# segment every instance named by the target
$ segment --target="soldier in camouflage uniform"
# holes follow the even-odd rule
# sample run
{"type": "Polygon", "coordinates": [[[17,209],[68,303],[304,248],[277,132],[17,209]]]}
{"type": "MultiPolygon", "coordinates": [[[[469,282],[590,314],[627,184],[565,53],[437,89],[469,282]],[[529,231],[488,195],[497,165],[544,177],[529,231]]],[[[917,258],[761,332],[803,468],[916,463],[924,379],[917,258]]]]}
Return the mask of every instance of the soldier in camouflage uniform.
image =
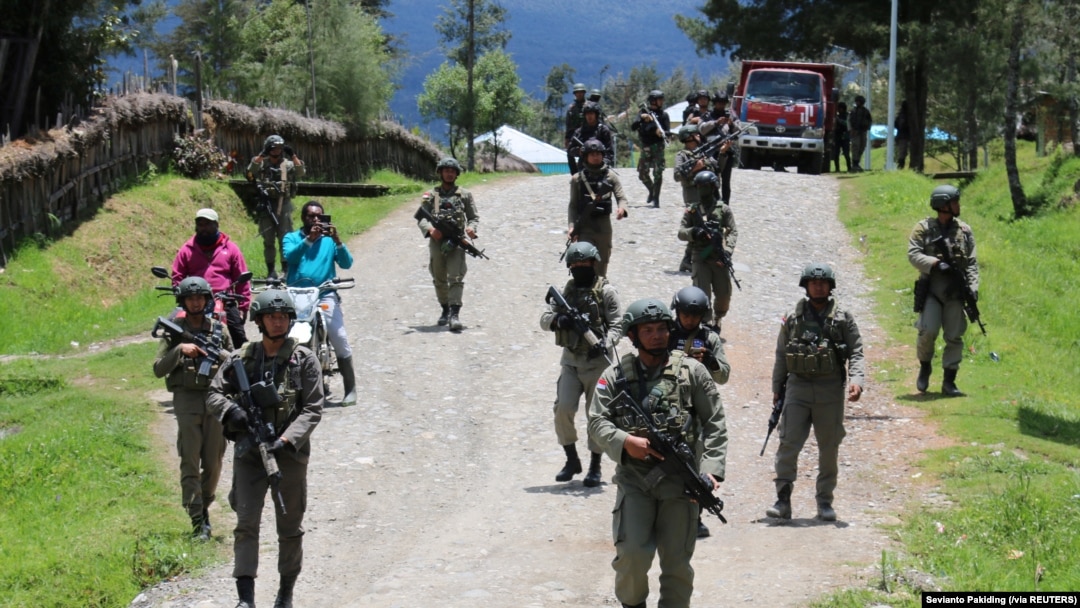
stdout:
{"type": "MultiPolygon", "coordinates": [[[[600,261],[600,254],[591,243],[580,241],[571,245],[566,254],[566,261],[572,278],[563,289],[562,294],[568,304],[581,314],[586,315],[594,338],[598,338],[595,346],[590,346],[588,338],[576,332],[573,318],[553,301],[540,317],[541,329],[555,332],[556,344],[563,347],[560,375],[557,384],[557,397],[553,407],[556,436],[567,457],[566,463],[556,476],[556,481],[570,481],[576,473],[582,473],[582,466],[576,449],[577,433],[574,422],[581,396],[585,395],[586,409],[591,400],[597,380],[607,365],[603,350],[610,352],[621,337],[620,319],[621,311],[617,292],[604,276],[597,275],[595,267],[600,261]]],[[[590,465],[583,483],[587,488],[601,485],[601,451],[590,438],[588,444],[591,455],[590,465]]]]}
{"type": "Polygon", "coordinates": [[[234,575],[240,600],[236,608],[254,608],[254,584],[259,562],[259,535],[265,498],[270,485],[258,446],[249,431],[250,420],[247,412],[236,403],[239,389],[232,364],[235,359],[242,361],[250,385],[265,382],[270,392],[277,395],[277,403],[259,403],[263,421],[272,426],[277,439],[265,448],[276,461],[281,473],[279,485],[272,495],[278,541],[278,568],[280,584],[274,608],[292,608],[293,589],[302,567],[304,530],[302,526],[307,497],[307,470],[311,451],[310,436],[321,419],[325,398],[321,369],[316,355],[287,336],[297,316],[290,294],[282,290],[267,290],[257,296],[251,306],[251,314],[262,335],[261,341],[248,343],[227,361],[213,381],[206,403],[209,411],[221,419],[228,437],[236,441],[233,462],[233,482],[228,501],[238,517],[234,535],[234,575]]]}
{"type": "Polygon", "coordinates": [[[791,496],[797,473],[798,457],[812,426],[818,443],[819,455],[816,489],[817,517],[824,521],[836,521],[836,513],[832,506],[838,474],[838,449],[846,433],[843,425],[845,388],[848,401],[855,402],[861,397],[864,380],[864,361],[861,337],[854,317],[839,306],[832,294],[836,284],[832,268],[826,264],[810,264],[803,269],[799,285],[806,290],[806,296],[784,320],[778,336],[772,377],[773,403],[784,400],[779,427],[780,444],[775,457],[775,483],[778,499],[766,512],[767,517],[790,519],[792,515],[791,496]]]}
{"type": "Polygon", "coordinates": [[[926,392],[931,374],[937,336],[943,330],[945,343],[942,359],[944,374],[942,393],[949,396],[963,396],[955,383],[958,369],[963,357],[963,336],[967,327],[962,298],[961,286],[949,270],[941,252],[946,248],[964,276],[967,284],[977,299],[979,286],[979,271],[974,237],[970,226],[958,219],[960,214],[960,192],[953,185],[935,187],[931,196],[931,206],[937,213],[937,217],[929,217],[916,224],[909,239],[908,260],[920,273],[919,281],[923,283],[925,296],[920,315],[915,326],[918,330],[917,355],[920,365],[916,388],[921,392],[926,392]]]}
{"type": "MultiPolygon", "coordinates": [[[[167,333],[163,335],[153,366],[155,377],[166,377],[166,386],[173,394],[173,410],[177,420],[177,449],[180,462],[182,503],[192,522],[193,534],[201,540],[209,540],[212,531],[208,511],[210,505],[214,500],[221,471],[226,442],[218,418],[209,414],[205,404],[208,388],[219,367],[216,361],[205,378],[198,375],[199,359],[208,354],[194,343],[167,333]]],[[[218,343],[223,353],[233,350],[230,335],[212,315],[214,301],[210,284],[202,277],[187,277],[175,289],[177,303],[182,307],[185,315],[174,320],[180,327],[192,335],[202,335],[210,341],[218,343]]]]}
{"type": "Polygon", "coordinates": [[[737,243],[738,232],[733,213],[730,207],[719,200],[718,179],[713,171],[702,171],[693,178],[699,193],[699,202],[688,207],[684,214],[678,234],[679,239],[690,243],[692,250],[692,283],[710,297],[715,298],[712,314],[706,313],[705,322],[711,321],[717,332],[721,331],[722,320],[729,310],[732,293],[732,283],[729,271],[720,258],[720,253],[710,234],[718,232],[722,238],[724,250],[731,256],[737,243]]]}
{"type": "MultiPolygon", "coordinates": [[[[459,315],[463,300],[464,278],[467,272],[466,254],[463,250],[444,241],[442,233],[425,219],[419,219],[418,226],[425,238],[429,238],[429,269],[435,287],[436,295],[442,311],[437,323],[441,326],[448,325],[451,331],[458,332],[463,328],[459,315]]],[[[449,157],[441,160],[435,169],[441,181],[440,186],[423,194],[421,205],[435,217],[451,221],[461,228],[468,239],[476,239],[479,220],[472,194],[466,190],[459,188],[455,183],[462,170],[457,160],[449,157]]]]}
{"type": "Polygon", "coordinates": [[[679,435],[695,450],[701,473],[709,474],[715,490],[724,479],[727,445],[727,433],[722,401],[716,384],[702,364],[679,351],[668,351],[669,335],[674,320],[665,305],[656,299],[642,299],[628,306],[622,325],[638,352],[624,356],[601,375],[589,408],[589,435],[617,464],[614,480],[618,486],[612,528],[617,557],[611,562],[615,573],[615,595],[624,607],[644,608],[649,594],[648,573],[655,555],[659,555],[660,575],[659,607],[688,608],[693,590],[694,572],[691,561],[696,544],[699,507],[685,495],[682,480],[659,474],[656,458],[660,456],[650,445],[643,423],[618,396],[621,385],[640,403],[652,404],[650,412],[664,431],[679,435]]]}
{"type": "MultiPolygon", "coordinates": [[[[276,223],[267,210],[263,210],[260,216],[259,227],[264,242],[264,257],[269,278],[277,278],[275,263],[285,235],[292,231],[292,217],[293,213],[292,198],[296,192],[296,181],[304,176],[306,170],[304,164],[280,135],[271,135],[265,140],[263,151],[252,159],[247,169],[247,176],[250,181],[258,180],[268,184],[276,223]]],[[[283,251],[281,257],[282,276],[287,273],[287,264],[283,251]]]]}
{"type": "Polygon", "coordinates": [[[564,121],[565,125],[564,138],[564,147],[567,151],[567,157],[569,170],[572,176],[580,170],[577,151],[575,153],[572,137],[577,129],[584,123],[584,109],[586,93],[586,86],[582,83],[575,83],[572,88],[574,100],[566,109],[564,121]]]}
{"type": "Polygon", "coordinates": [[[568,237],[575,242],[586,241],[595,245],[602,259],[596,266],[597,275],[606,276],[612,248],[612,232],[611,216],[613,211],[617,221],[627,216],[626,198],[617,174],[604,163],[604,145],[597,140],[591,139],[585,142],[583,170],[570,179],[570,200],[568,206],[568,237]]]}
{"type": "Polygon", "coordinates": [[[670,129],[670,120],[663,108],[664,94],[659,90],[654,90],[649,93],[647,100],[648,108],[661,124],[654,124],[652,116],[643,111],[631,124],[631,130],[639,132],[641,152],[637,167],[639,179],[645,186],[649,193],[647,204],[659,208],[659,198],[666,162],[664,151],[670,129]],[[651,179],[649,173],[651,169],[652,173],[651,179]]]}

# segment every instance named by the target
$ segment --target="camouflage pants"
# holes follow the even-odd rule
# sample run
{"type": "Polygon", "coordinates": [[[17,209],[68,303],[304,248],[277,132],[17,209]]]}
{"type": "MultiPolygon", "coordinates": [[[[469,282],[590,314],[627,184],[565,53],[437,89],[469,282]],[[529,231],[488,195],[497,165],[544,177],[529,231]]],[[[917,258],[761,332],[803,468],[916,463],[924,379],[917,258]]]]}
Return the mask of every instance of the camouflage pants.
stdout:
{"type": "Polygon", "coordinates": [[[430,238],[429,243],[429,271],[432,277],[438,302],[442,305],[461,306],[463,297],[464,283],[464,277],[467,272],[466,254],[462,249],[454,247],[443,253],[442,243],[430,238]]]}
{"type": "Polygon", "coordinates": [[[265,212],[260,216],[259,228],[263,241],[264,259],[268,272],[274,271],[279,251],[280,252],[282,275],[286,274],[287,268],[282,248],[282,242],[284,235],[293,230],[292,216],[293,212],[293,206],[290,198],[285,198],[281,208],[281,212],[277,214],[278,221],[276,225],[271,217],[265,212]]]}
{"type": "Polygon", "coordinates": [[[659,143],[648,146],[643,146],[641,152],[637,167],[639,180],[646,186],[650,193],[650,198],[658,197],[663,178],[663,172],[666,167],[666,162],[663,144],[659,143]],[[653,174],[650,179],[650,169],[653,174]]]}

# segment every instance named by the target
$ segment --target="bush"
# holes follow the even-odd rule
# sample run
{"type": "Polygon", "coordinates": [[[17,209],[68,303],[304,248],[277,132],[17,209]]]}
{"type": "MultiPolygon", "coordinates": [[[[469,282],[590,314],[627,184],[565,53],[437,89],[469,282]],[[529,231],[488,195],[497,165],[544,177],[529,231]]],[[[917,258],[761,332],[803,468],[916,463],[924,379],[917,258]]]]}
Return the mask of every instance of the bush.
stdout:
{"type": "Polygon", "coordinates": [[[194,179],[199,179],[222,173],[229,160],[226,155],[209,140],[196,135],[176,136],[174,143],[172,158],[177,170],[181,175],[194,179]]]}

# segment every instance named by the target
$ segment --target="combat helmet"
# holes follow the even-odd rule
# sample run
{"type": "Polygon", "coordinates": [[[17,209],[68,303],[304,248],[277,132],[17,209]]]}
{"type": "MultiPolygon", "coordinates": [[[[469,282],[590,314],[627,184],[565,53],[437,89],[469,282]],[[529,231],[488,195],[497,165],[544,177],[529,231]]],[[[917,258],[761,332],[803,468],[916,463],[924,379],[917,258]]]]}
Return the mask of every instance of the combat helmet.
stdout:
{"type": "Polygon", "coordinates": [[[459,162],[454,157],[445,157],[439,161],[436,167],[436,174],[441,176],[441,170],[445,168],[453,168],[459,177],[462,172],[462,168],[459,162]]]}
{"type": "Polygon", "coordinates": [[[589,101],[598,102],[601,100],[602,95],[600,89],[592,89],[588,96],[589,101]]]}
{"type": "Polygon", "coordinates": [[[666,321],[670,329],[673,322],[673,317],[669,309],[664,303],[657,299],[651,298],[646,298],[634,302],[627,308],[622,321],[624,330],[628,330],[633,327],[640,324],[661,321],[666,321]]]}
{"type": "Polygon", "coordinates": [[[285,145],[285,141],[280,135],[274,134],[269,136],[265,139],[264,144],[263,150],[268,152],[272,148],[285,145]]]}
{"type": "Polygon", "coordinates": [[[293,299],[287,291],[278,289],[268,289],[258,294],[253,300],[250,306],[250,316],[253,320],[262,315],[277,312],[283,312],[287,314],[291,320],[295,320],[297,316],[293,299]]]}
{"type": "Polygon", "coordinates": [[[583,144],[583,154],[586,155],[591,152],[598,152],[605,153],[607,150],[605,145],[598,138],[590,138],[583,144]]]}
{"type": "Polygon", "coordinates": [[[708,91],[704,89],[700,89],[694,93],[694,97],[695,101],[703,97],[710,100],[710,95],[708,91]]]}
{"type": "Polygon", "coordinates": [[[835,274],[831,266],[825,263],[812,263],[805,266],[802,272],[799,284],[800,287],[806,288],[808,283],[811,279],[823,279],[828,281],[831,289],[835,289],[836,285],[835,274]]]}
{"type": "Polygon", "coordinates": [[[596,114],[598,119],[602,111],[601,110],[599,104],[593,101],[587,101],[583,106],[582,110],[582,114],[585,114],[591,112],[596,114]]]}
{"type": "Polygon", "coordinates": [[[568,267],[576,263],[591,260],[597,262],[601,262],[601,256],[598,250],[592,243],[585,241],[579,241],[571,244],[567,250],[565,259],[568,267]]]}
{"type": "Polygon", "coordinates": [[[684,125],[678,130],[678,135],[680,142],[687,142],[696,134],[700,133],[699,127],[695,124],[688,125],[684,125]]]}
{"type": "Polygon", "coordinates": [[[945,210],[949,203],[955,199],[959,199],[960,195],[960,191],[955,187],[951,185],[943,185],[935,187],[932,192],[930,200],[930,204],[933,209],[938,211],[945,210]]]}
{"type": "Polygon", "coordinates": [[[196,276],[191,276],[184,279],[178,284],[174,290],[177,305],[186,310],[185,304],[185,300],[188,296],[195,295],[204,295],[207,299],[204,312],[208,313],[212,311],[214,306],[213,293],[209,284],[204,278],[196,276]]]}
{"type": "Polygon", "coordinates": [[[674,296],[672,300],[671,307],[676,313],[681,312],[693,315],[703,315],[709,311],[709,299],[703,290],[695,286],[688,286],[679,290],[674,296]]]}
{"type": "Polygon", "coordinates": [[[581,92],[585,92],[587,91],[586,86],[582,83],[575,83],[572,88],[573,93],[581,92]]]}
{"type": "Polygon", "coordinates": [[[715,187],[719,180],[715,173],[711,171],[706,170],[698,172],[694,177],[694,183],[698,188],[715,187]]]}
{"type": "Polygon", "coordinates": [[[665,96],[662,90],[654,89],[648,93],[647,100],[648,102],[652,102],[658,99],[663,99],[665,96]]]}
{"type": "Polygon", "coordinates": [[[712,102],[721,102],[719,101],[728,102],[729,100],[729,96],[727,92],[720,90],[716,90],[713,95],[711,99],[712,102]]]}

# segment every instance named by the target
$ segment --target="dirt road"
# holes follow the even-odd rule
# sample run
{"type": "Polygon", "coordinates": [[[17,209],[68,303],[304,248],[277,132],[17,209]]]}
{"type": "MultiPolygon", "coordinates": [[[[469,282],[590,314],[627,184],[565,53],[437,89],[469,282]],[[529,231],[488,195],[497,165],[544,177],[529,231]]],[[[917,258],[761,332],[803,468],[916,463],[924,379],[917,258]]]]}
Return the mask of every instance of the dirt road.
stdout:
{"type": "MultiPolygon", "coordinates": [[[[427,249],[406,206],[349,244],[357,265],[341,275],[356,277],[358,288],[344,294],[344,310],[357,364],[361,404],[351,408],[329,407],[313,438],[304,569],[297,588],[297,606],[404,607],[619,606],[613,594],[611,523],[613,463],[604,459],[604,486],[592,489],[553,481],[564,457],[555,440],[551,412],[560,353],[551,334],[537,327],[547,285],[563,286],[568,274],[558,261],[565,239],[567,176],[505,179],[473,189],[481,219],[479,246],[493,259],[470,260],[461,319],[467,328],[456,335],[434,325],[438,310],[427,269],[427,249]]],[[[733,205],[740,233],[734,261],[742,284],[723,327],[733,374],[722,390],[730,435],[728,478],[721,488],[729,524],[708,520],[713,536],[697,543],[695,606],[799,606],[839,586],[866,585],[890,540],[878,524],[893,523],[908,494],[909,461],[932,434],[917,417],[875,390],[873,365],[882,355],[879,336],[866,299],[859,254],[837,219],[835,179],[765,171],[735,171],[733,205]],[[785,525],[763,518],[774,499],[771,467],[776,437],[763,457],[758,457],[770,408],[770,373],[779,319],[802,294],[797,284],[802,265],[812,260],[828,261],[838,270],[838,296],[856,316],[866,345],[871,377],[863,400],[848,409],[834,524],[814,522],[813,480],[816,473],[816,446],[806,447],[794,496],[795,520],[785,525]]],[[[619,171],[631,202],[629,218],[617,223],[609,275],[625,306],[642,296],[669,299],[690,277],[676,272],[683,245],[674,236],[683,210],[678,187],[668,171],[661,209],[644,208],[645,191],[632,170],[619,171]]],[[[165,583],[135,598],[131,607],[230,608],[236,603],[230,563],[193,578],[165,583]]],[[[271,606],[276,588],[276,547],[269,508],[264,517],[262,569],[257,584],[257,605],[271,606]]],[[[219,541],[231,545],[231,512],[216,504],[211,511],[219,541]]],[[[171,445],[171,416],[162,408],[163,446],[171,445]]],[[[230,472],[226,470],[220,494],[226,495],[230,472]]],[[[584,437],[584,409],[578,428],[584,437]]]]}

